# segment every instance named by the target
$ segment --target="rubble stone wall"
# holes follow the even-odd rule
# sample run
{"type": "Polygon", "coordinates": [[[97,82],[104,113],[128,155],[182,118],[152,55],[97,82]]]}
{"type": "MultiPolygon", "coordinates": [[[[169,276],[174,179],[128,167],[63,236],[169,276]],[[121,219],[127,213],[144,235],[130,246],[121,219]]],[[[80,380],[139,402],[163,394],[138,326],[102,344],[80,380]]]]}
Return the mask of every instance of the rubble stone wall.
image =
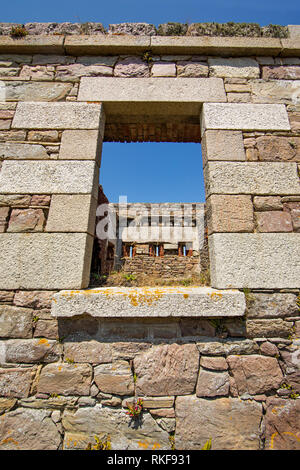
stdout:
{"type": "Polygon", "coordinates": [[[284,39],[263,37],[239,38],[152,36],[142,28],[144,35],[31,35],[18,39],[0,35],[0,245],[0,449],[85,449],[96,434],[106,440],[110,436],[113,449],[200,449],[211,436],[213,449],[299,449],[300,381],[299,247],[300,77],[300,45],[296,36],[284,39]],[[221,310],[218,318],[153,318],[123,319],[95,318],[86,314],[68,318],[54,318],[51,314],[52,295],[63,289],[74,290],[88,287],[95,219],[101,144],[107,132],[107,140],[149,140],[202,141],[208,215],[209,250],[212,286],[219,289],[238,289],[245,294],[247,308],[243,318],[226,317],[221,310]],[[155,80],[163,81],[171,103],[175,103],[177,113],[181,98],[175,92],[187,87],[189,94],[197,81],[205,79],[201,97],[192,96],[196,108],[189,108],[189,118],[181,125],[172,117],[171,125],[164,117],[154,128],[151,119],[143,126],[134,119],[129,127],[119,119],[112,133],[112,127],[104,128],[106,111],[108,126],[112,126],[109,108],[95,79],[107,80],[107,91],[116,89],[113,80],[134,80],[137,87],[144,85],[155,102],[155,80]],[[143,397],[143,414],[138,426],[126,415],[127,403],[134,398],[143,397]],[[81,88],[86,98],[80,101],[77,92],[81,88]],[[201,127],[195,124],[201,112],[201,127]],[[94,86],[98,96],[93,100],[94,86]]]}

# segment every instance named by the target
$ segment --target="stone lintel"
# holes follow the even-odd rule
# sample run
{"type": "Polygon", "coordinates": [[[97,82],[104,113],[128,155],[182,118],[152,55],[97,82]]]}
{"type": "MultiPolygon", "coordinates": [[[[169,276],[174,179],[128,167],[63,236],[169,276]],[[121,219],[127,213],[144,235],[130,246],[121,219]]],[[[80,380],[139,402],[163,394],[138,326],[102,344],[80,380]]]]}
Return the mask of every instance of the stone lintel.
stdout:
{"type": "Polygon", "coordinates": [[[148,103],[185,103],[222,102],[226,102],[226,96],[222,78],[199,78],[192,81],[194,86],[191,86],[191,78],[142,78],[96,77],[82,77],[79,90],[78,101],[100,101],[105,104],[107,102],[145,103],[145,108],[144,113],[147,113],[147,107],[148,103]]]}
{"type": "Polygon", "coordinates": [[[211,266],[211,276],[212,286],[219,289],[250,288],[264,289],[291,288],[299,288],[300,284],[300,233],[215,233],[209,237],[209,247],[211,266]]]}
{"type": "Polygon", "coordinates": [[[138,288],[108,287],[88,290],[69,291],[65,290],[58,293],[54,296],[51,313],[53,317],[72,317],[77,315],[88,314],[94,317],[113,318],[152,318],[191,317],[195,318],[202,317],[239,317],[245,314],[245,298],[242,292],[230,290],[221,291],[206,287],[146,287],[138,288]]]}

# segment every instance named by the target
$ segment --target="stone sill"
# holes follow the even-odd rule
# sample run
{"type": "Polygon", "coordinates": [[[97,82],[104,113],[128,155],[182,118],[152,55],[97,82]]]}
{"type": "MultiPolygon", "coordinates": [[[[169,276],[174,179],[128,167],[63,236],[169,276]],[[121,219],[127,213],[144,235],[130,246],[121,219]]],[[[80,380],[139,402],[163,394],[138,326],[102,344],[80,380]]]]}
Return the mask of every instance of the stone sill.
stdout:
{"type": "Polygon", "coordinates": [[[97,34],[95,35],[29,35],[23,38],[16,39],[5,35],[0,36],[0,54],[10,53],[23,54],[62,54],[81,55],[89,54],[93,55],[112,54],[140,54],[150,49],[153,54],[191,54],[230,56],[250,56],[254,55],[267,56],[298,56],[300,52],[300,38],[286,39],[255,37],[215,37],[201,36],[197,37],[191,36],[155,36],[111,35],[97,34]]]}
{"type": "Polygon", "coordinates": [[[219,290],[208,287],[200,287],[143,287],[137,288],[111,287],[86,290],[64,290],[55,294],[52,302],[51,315],[56,318],[67,318],[85,314],[95,317],[110,318],[174,318],[187,317],[191,318],[208,317],[240,317],[245,314],[246,306],[245,297],[243,293],[237,290],[219,290]]]}

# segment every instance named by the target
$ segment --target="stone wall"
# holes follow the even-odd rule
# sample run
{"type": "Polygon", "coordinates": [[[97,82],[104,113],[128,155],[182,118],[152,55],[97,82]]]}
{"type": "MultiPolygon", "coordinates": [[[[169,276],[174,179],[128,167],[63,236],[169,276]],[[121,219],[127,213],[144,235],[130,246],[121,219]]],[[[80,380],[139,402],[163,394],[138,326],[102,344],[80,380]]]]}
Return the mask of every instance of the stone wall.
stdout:
{"type": "Polygon", "coordinates": [[[148,274],[152,276],[161,277],[166,279],[171,278],[176,279],[184,279],[200,273],[200,260],[199,256],[187,256],[187,257],[172,255],[166,255],[163,257],[153,257],[141,255],[138,255],[132,258],[124,258],[123,263],[123,269],[125,273],[140,274],[148,274]]]}
{"type": "MultiPolygon", "coordinates": [[[[299,449],[300,430],[299,337],[299,262],[300,48],[297,36],[284,39],[260,37],[240,38],[151,36],[151,31],[137,37],[131,28],[132,35],[31,35],[18,39],[0,35],[0,91],[6,90],[0,105],[0,266],[0,449],[84,449],[96,436],[111,437],[112,449],[200,449],[211,436],[213,449],[299,449]],[[177,317],[142,316],[143,308],[155,312],[155,305],[165,305],[160,293],[124,294],[136,310],[136,318],[112,317],[109,311],[119,303],[108,290],[100,291],[107,306],[105,317],[82,314],[61,317],[53,314],[60,294],[67,304],[75,299],[77,290],[88,287],[94,231],[101,146],[103,140],[202,140],[208,213],[208,232],[212,282],[215,292],[202,294],[212,302],[222,302],[232,289],[246,299],[247,307],[242,316],[233,307],[217,310],[213,317],[193,310],[193,317],[180,317],[180,309],[172,308],[177,317]],[[142,396],[144,410],[138,427],[127,414],[126,402],[142,396]],[[129,106],[137,86],[141,102],[129,106]]],[[[91,307],[98,291],[86,290],[82,294],[91,307]]],[[[189,301],[189,293],[179,298],[189,301]]]]}

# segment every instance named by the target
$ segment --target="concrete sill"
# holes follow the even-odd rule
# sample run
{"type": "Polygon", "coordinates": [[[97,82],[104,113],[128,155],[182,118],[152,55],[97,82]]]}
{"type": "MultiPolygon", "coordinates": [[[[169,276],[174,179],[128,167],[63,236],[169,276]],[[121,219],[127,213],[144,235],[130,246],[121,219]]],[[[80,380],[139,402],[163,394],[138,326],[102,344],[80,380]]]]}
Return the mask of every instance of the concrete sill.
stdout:
{"type": "Polygon", "coordinates": [[[203,317],[242,317],[245,313],[246,306],[244,294],[237,290],[219,290],[208,287],[146,287],[136,288],[114,287],[106,287],[88,290],[64,290],[54,295],[51,312],[52,316],[58,318],[72,317],[85,314],[95,317],[110,318],[153,318],[190,317],[194,318],[203,317]]]}

